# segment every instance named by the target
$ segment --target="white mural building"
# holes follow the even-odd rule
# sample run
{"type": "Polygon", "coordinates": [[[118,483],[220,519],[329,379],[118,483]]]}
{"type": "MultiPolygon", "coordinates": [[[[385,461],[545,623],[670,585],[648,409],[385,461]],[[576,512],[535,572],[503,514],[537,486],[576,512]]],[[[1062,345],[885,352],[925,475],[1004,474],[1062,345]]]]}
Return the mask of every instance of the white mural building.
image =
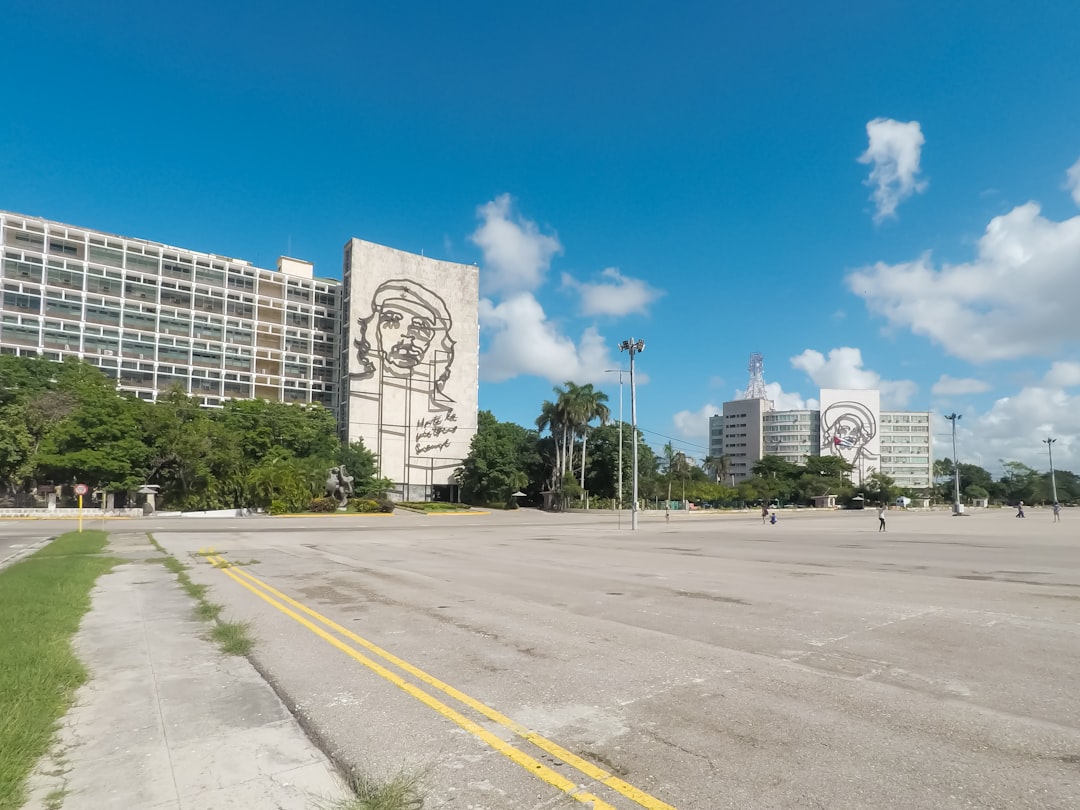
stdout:
{"type": "Polygon", "coordinates": [[[362,439],[366,447],[377,454],[381,475],[395,482],[394,496],[406,500],[458,500],[453,473],[467,455],[477,425],[479,338],[478,308],[479,282],[478,267],[436,260],[353,238],[345,246],[343,272],[339,417],[343,438],[350,442],[362,439]]]}

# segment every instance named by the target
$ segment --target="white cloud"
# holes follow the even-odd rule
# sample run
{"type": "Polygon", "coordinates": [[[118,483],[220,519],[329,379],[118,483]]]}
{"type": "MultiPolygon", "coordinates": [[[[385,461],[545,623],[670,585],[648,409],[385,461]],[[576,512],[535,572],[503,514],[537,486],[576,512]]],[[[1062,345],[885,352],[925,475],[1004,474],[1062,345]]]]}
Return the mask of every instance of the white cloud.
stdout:
{"type": "Polygon", "coordinates": [[[600,274],[605,281],[597,283],[579,282],[565,272],[562,277],[563,287],[575,290],[581,295],[581,311],[583,315],[601,315],[622,316],[634,313],[645,314],[648,305],[665,293],[654,288],[645,281],[624,276],[615,268],[607,268],[600,274]]]}
{"type": "Polygon", "coordinates": [[[1065,389],[1080,386],[1080,362],[1072,361],[1059,361],[1053,363],[1044,378],[1044,384],[1051,387],[1065,389]]]}
{"type": "Polygon", "coordinates": [[[932,394],[939,397],[954,396],[960,396],[985,392],[989,390],[991,386],[984,381],[973,378],[954,378],[944,373],[932,387],[932,394]]]}
{"type": "Polygon", "coordinates": [[[765,387],[767,395],[776,410],[815,410],[819,408],[819,401],[813,398],[803,399],[799,393],[795,392],[790,393],[783,391],[781,384],[777,382],[769,382],[765,387]]]}
{"type": "Polygon", "coordinates": [[[481,378],[486,381],[500,382],[522,375],[534,375],[556,382],[571,380],[581,384],[589,382],[597,383],[605,380],[604,369],[618,366],[610,357],[609,344],[593,326],[585,329],[578,344],[560,332],[556,325],[548,319],[541,305],[531,293],[523,292],[496,303],[488,299],[481,299],[479,307],[480,324],[489,334],[488,349],[480,357],[481,378]]]}
{"type": "Polygon", "coordinates": [[[1031,201],[991,220],[978,244],[976,260],[969,263],[935,267],[928,253],[911,262],[890,265],[880,262],[847,275],[850,290],[863,299],[871,311],[886,317],[891,324],[905,327],[942,345],[950,354],[977,362],[1050,353],[1064,344],[1080,340],[1080,322],[1075,307],[1080,298],[1080,216],[1057,223],[1042,216],[1038,204],[1031,201]]]}
{"type": "MultiPolygon", "coordinates": [[[[709,417],[722,413],[722,407],[710,403],[703,406],[696,411],[683,410],[673,415],[674,428],[678,436],[703,448],[709,446],[709,417]]],[[[701,449],[700,453],[702,457],[706,455],[705,451],[701,449]]]]}
{"type": "Polygon", "coordinates": [[[881,396],[881,405],[884,410],[904,408],[917,392],[918,386],[911,380],[885,380],[876,372],[864,368],[860,349],[851,347],[839,347],[829,351],[828,358],[816,350],[808,349],[791,359],[791,367],[804,371],[819,388],[856,389],[879,389],[881,396]]]}
{"type": "MultiPolygon", "coordinates": [[[[958,455],[962,462],[976,463],[985,468],[997,471],[1001,468],[999,461],[1020,461],[1040,471],[1049,470],[1049,460],[1045,438],[1054,437],[1056,441],[1053,446],[1055,468],[1080,471],[1080,395],[1071,395],[1060,388],[1041,385],[1024,388],[1014,395],[998,399],[987,413],[970,415],[958,424],[958,455]]],[[[935,458],[951,456],[951,444],[947,441],[935,451],[935,458]]]]}
{"type": "Polygon", "coordinates": [[[1080,206],[1080,158],[1066,172],[1066,189],[1070,191],[1072,197],[1076,204],[1080,206]]]}
{"type": "Polygon", "coordinates": [[[535,222],[514,214],[512,207],[513,202],[510,194],[504,194],[477,208],[477,215],[481,223],[469,239],[483,251],[484,265],[481,274],[481,286],[486,293],[510,293],[535,289],[540,286],[554,256],[562,253],[562,246],[557,236],[541,234],[535,222]]]}
{"type": "Polygon", "coordinates": [[[871,196],[877,209],[873,220],[878,223],[895,215],[897,205],[912,195],[926,190],[927,182],[916,179],[920,172],[921,148],[925,142],[919,121],[901,122],[893,119],[877,118],[868,122],[866,126],[869,142],[868,149],[857,159],[861,163],[873,165],[866,184],[875,187],[871,196]]]}

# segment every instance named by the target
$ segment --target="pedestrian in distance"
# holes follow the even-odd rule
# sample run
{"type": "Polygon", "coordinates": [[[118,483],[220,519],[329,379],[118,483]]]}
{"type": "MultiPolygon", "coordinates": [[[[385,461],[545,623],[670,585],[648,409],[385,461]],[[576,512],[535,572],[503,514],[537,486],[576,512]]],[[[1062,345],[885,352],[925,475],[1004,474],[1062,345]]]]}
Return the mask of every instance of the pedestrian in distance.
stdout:
{"type": "Polygon", "coordinates": [[[761,514],[763,526],[765,524],[769,516],[769,511],[768,506],[763,504],[761,514]]]}
{"type": "Polygon", "coordinates": [[[775,525],[777,522],[777,517],[774,511],[770,516],[770,524],[775,525]]]}
{"type": "Polygon", "coordinates": [[[1060,522],[1060,514],[1061,506],[1059,502],[1055,502],[1052,507],[1053,515],[1053,522],[1060,522]]]}
{"type": "Polygon", "coordinates": [[[1017,509],[1018,509],[1017,513],[1014,517],[1021,518],[1025,518],[1023,506],[1024,506],[1023,500],[1019,501],[1017,509]]]}
{"type": "Polygon", "coordinates": [[[886,532],[886,508],[883,504],[879,509],[878,513],[879,523],[879,532],[886,532]]]}

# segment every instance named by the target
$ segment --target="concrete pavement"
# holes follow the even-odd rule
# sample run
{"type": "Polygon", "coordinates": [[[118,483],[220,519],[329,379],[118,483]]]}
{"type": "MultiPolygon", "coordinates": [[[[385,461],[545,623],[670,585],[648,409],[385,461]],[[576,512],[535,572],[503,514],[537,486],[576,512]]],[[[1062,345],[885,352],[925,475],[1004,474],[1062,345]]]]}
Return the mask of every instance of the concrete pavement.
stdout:
{"type": "Polygon", "coordinates": [[[92,605],[75,639],[76,652],[91,674],[88,682],[77,693],[75,705],[63,720],[53,752],[39,766],[31,782],[32,798],[26,807],[35,810],[220,810],[246,808],[310,810],[343,794],[341,783],[324,754],[311,742],[273,690],[245,658],[223,655],[207,637],[209,625],[193,618],[194,602],[160,563],[145,561],[158,555],[142,532],[111,533],[109,551],[130,561],[101,578],[92,594],[92,605]]]}
{"type": "Polygon", "coordinates": [[[520,514],[446,520],[412,516],[373,524],[340,520],[207,532],[159,530],[157,539],[181,557],[212,544],[230,560],[258,563],[227,570],[199,564],[191,573],[236,615],[254,622],[261,638],[254,656],[339,762],[379,770],[423,770],[431,807],[507,810],[581,806],[416,693],[423,692],[619,810],[648,806],[696,810],[728,808],[1072,808],[1080,802],[1080,715],[1071,682],[1080,665],[1080,546],[1066,525],[994,511],[968,517],[890,512],[888,532],[878,535],[875,513],[783,514],[777,526],[762,526],[756,515],[646,520],[639,532],[617,531],[608,516],[520,514]],[[484,712],[489,709],[645,792],[659,804],[640,804],[484,712]],[[400,676],[401,684],[359,660],[359,654],[400,676]],[[423,674],[372,653],[373,644],[423,674]],[[433,681],[465,694],[467,704],[433,681]],[[321,628],[321,636],[287,612],[321,628]]]}

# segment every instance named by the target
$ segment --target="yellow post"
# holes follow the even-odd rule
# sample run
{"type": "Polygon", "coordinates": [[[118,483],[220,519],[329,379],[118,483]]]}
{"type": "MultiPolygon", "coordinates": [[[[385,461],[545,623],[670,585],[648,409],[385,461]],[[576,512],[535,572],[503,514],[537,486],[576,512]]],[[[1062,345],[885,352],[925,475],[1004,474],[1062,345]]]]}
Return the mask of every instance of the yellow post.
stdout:
{"type": "Polygon", "coordinates": [[[83,497],[80,493],[78,496],[78,506],[79,510],[78,515],[78,532],[82,534],[82,518],[83,497]]]}

